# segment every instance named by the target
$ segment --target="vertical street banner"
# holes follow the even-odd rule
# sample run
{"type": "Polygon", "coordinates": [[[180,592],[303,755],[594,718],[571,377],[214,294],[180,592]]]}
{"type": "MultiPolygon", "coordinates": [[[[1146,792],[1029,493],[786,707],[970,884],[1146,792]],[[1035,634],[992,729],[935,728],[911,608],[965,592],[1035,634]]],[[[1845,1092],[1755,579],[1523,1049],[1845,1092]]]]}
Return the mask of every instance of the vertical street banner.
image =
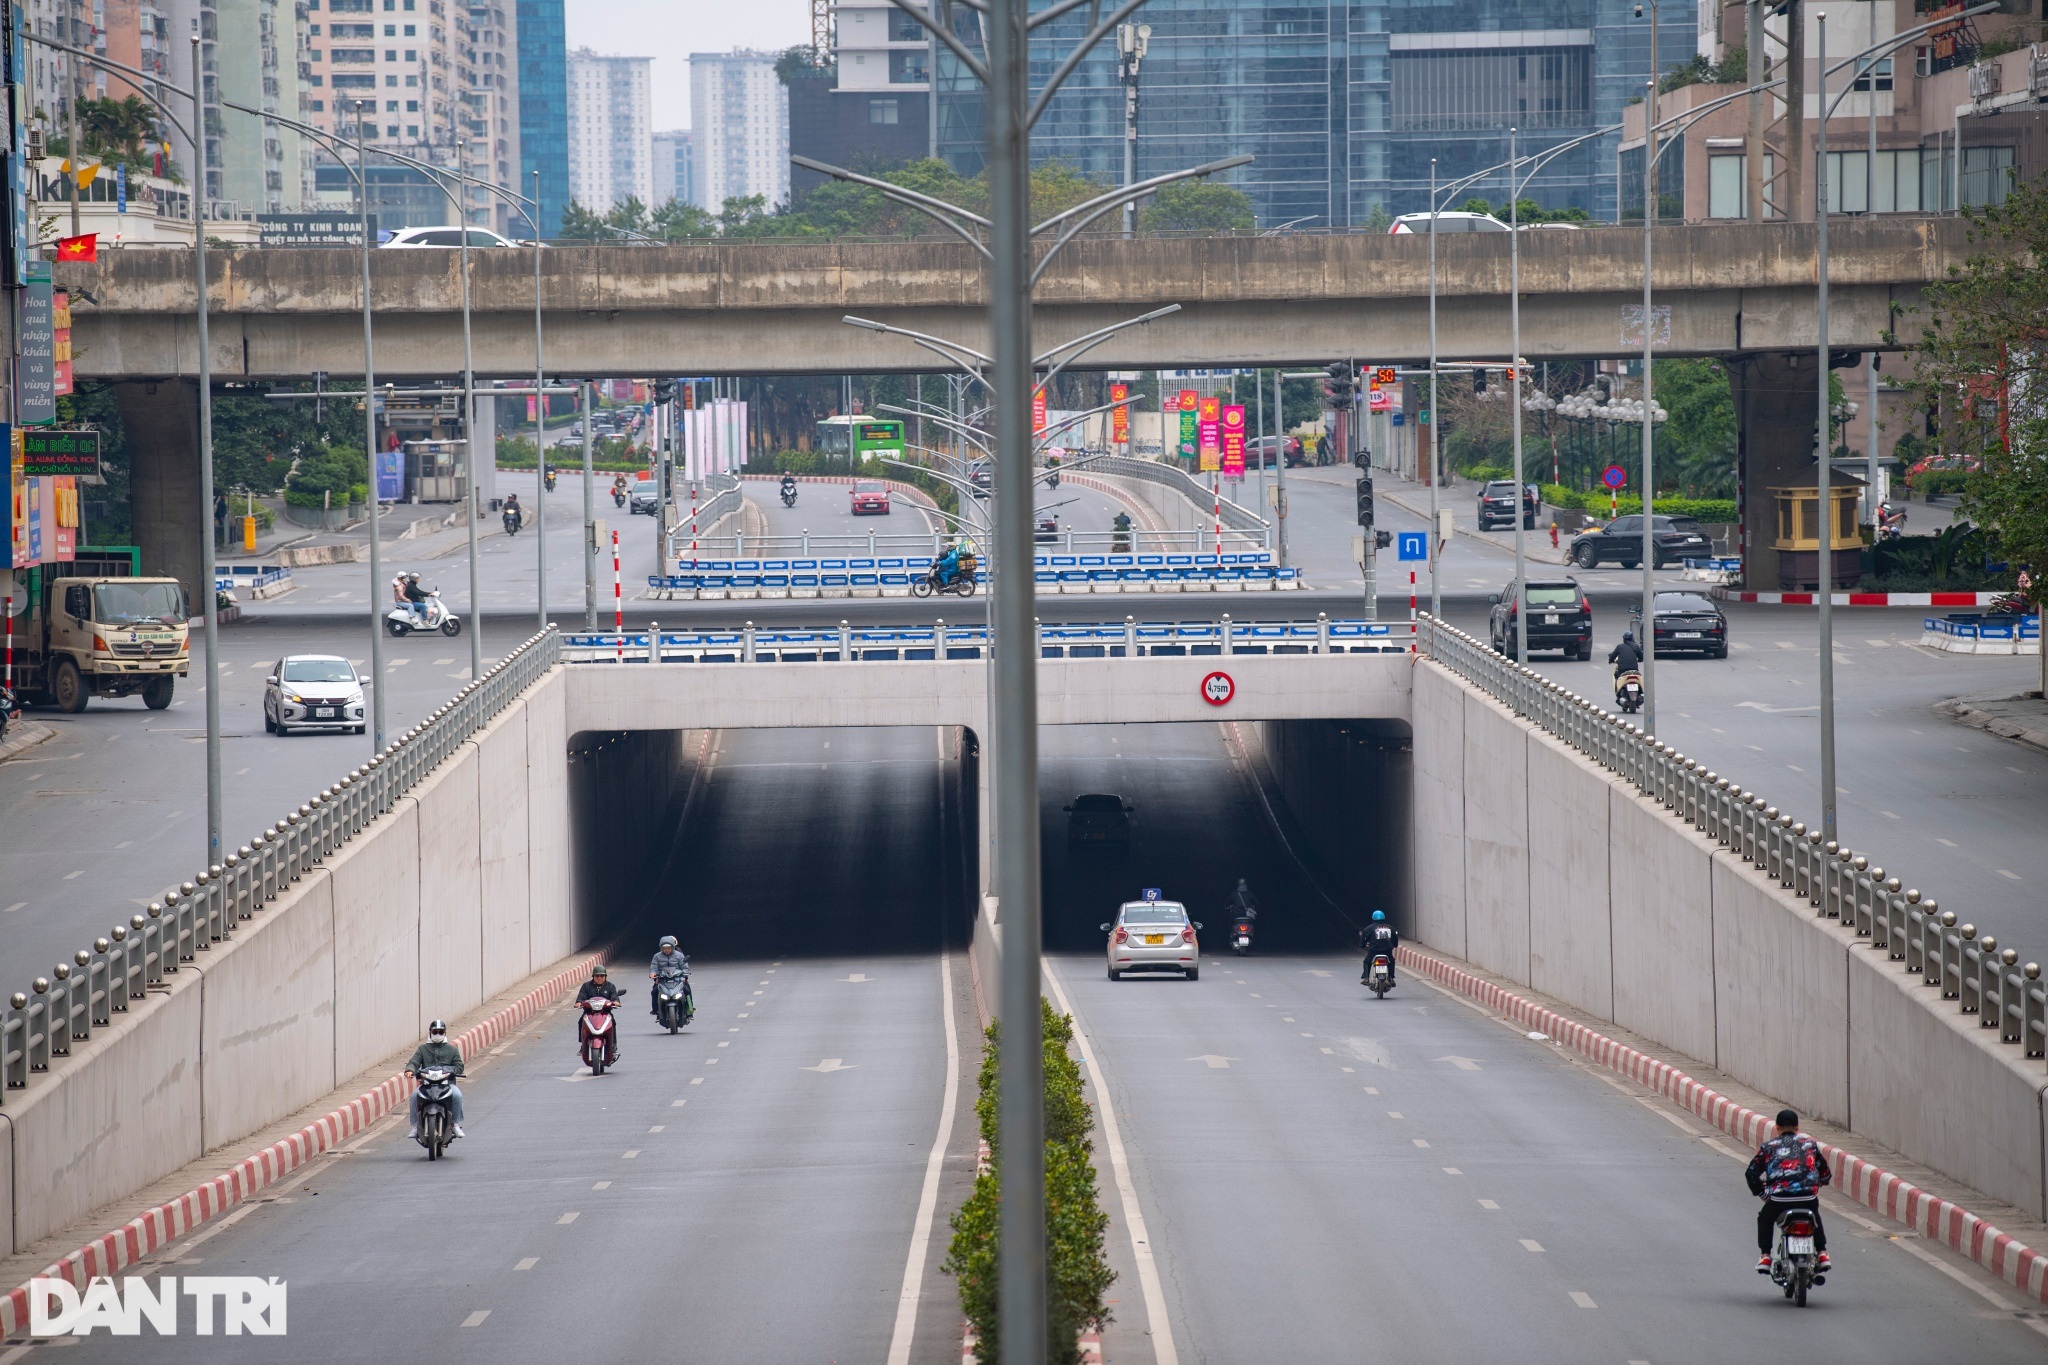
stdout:
{"type": "Polygon", "coordinates": [[[53,354],[54,392],[55,396],[67,396],[73,393],[70,295],[68,291],[58,290],[53,293],[53,354]]]}
{"type": "Polygon", "coordinates": [[[1217,472],[1221,465],[1221,399],[1214,395],[1200,397],[1197,420],[1200,467],[1201,472],[1217,472]]]}
{"type": "Polygon", "coordinates": [[[1044,433],[1048,423],[1048,401],[1044,389],[1034,389],[1032,400],[1032,421],[1034,434],[1044,433]]]}
{"type": "Polygon", "coordinates": [[[1183,458],[1194,459],[1197,454],[1197,411],[1199,396],[1195,390],[1182,389],[1178,396],[1179,428],[1179,452],[1183,458]]]}
{"type": "Polygon", "coordinates": [[[1221,408],[1221,471],[1226,479],[1241,481],[1244,477],[1246,465],[1245,432],[1245,408],[1241,405],[1226,405],[1221,408]]]}
{"type": "Polygon", "coordinates": [[[1130,417],[1128,404],[1129,386],[1125,383],[1113,383],[1110,387],[1110,398],[1117,406],[1111,410],[1111,443],[1115,445],[1128,445],[1130,441],[1130,417]]]}
{"type": "Polygon", "coordinates": [[[20,425],[46,425],[55,421],[55,365],[54,294],[48,261],[30,262],[28,283],[20,294],[18,330],[18,357],[16,369],[15,417],[20,425]]]}

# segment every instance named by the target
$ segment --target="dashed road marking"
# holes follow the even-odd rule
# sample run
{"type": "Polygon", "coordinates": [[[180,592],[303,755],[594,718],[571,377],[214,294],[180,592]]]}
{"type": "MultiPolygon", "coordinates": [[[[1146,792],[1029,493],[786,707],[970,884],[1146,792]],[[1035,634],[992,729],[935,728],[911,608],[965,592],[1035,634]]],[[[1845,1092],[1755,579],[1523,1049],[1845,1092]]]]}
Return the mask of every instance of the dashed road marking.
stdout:
{"type": "Polygon", "coordinates": [[[682,1098],[677,1098],[671,1102],[671,1107],[683,1107],[688,1101],[682,1098]]]}
{"type": "MultiPolygon", "coordinates": [[[[700,1085],[704,1082],[704,1077],[698,1077],[696,1078],[692,1078],[690,1082],[691,1085],[700,1085]]],[[[678,1104],[683,1103],[680,1100],[675,1102],[678,1104]]]]}
{"type": "Polygon", "coordinates": [[[648,1131],[651,1133],[662,1133],[665,1129],[665,1125],[653,1125],[648,1131]]]}
{"type": "Polygon", "coordinates": [[[1519,1240],[1524,1249],[1533,1253],[1540,1253],[1544,1251],[1543,1246],[1538,1242],[1532,1239],[1523,1238],[1519,1240]]]}
{"type": "Polygon", "coordinates": [[[1582,1291],[1569,1291],[1569,1296],[1576,1305],[1582,1308],[1592,1309],[1597,1307],[1590,1295],[1582,1291]]]}
{"type": "Polygon", "coordinates": [[[515,1271],[527,1271],[532,1269],[538,1262],[538,1257],[527,1257],[518,1261],[515,1266],[515,1271]]]}
{"type": "Polygon", "coordinates": [[[2017,874],[2003,868],[1996,869],[2000,875],[2012,881],[2022,881],[2023,879],[2017,874]]]}
{"type": "Polygon", "coordinates": [[[1389,1118],[1397,1120],[1403,1119],[1403,1114],[1399,1111],[1391,1111],[1387,1111],[1389,1118]]]}
{"type": "Polygon", "coordinates": [[[613,1182],[609,1180],[603,1180],[595,1183],[592,1190],[601,1191],[609,1188],[613,1182]]]}
{"type": "Polygon", "coordinates": [[[479,1326],[489,1317],[492,1310],[484,1309],[471,1312],[461,1323],[462,1327],[467,1328],[479,1326]]]}
{"type": "Polygon", "coordinates": [[[576,1211],[571,1211],[565,1213],[558,1218],[557,1225],[567,1225],[575,1222],[580,1214],[576,1211]]]}
{"type": "Polygon", "coordinates": [[[1481,1208],[1491,1211],[1499,1211],[1501,1206],[1495,1201],[1488,1199],[1479,1199],[1477,1202],[1481,1208]]]}
{"type": "Polygon", "coordinates": [[[1427,1148],[1431,1145],[1427,1140],[1418,1138],[1413,1140],[1414,1145],[1418,1148],[1427,1148]]]}
{"type": "Polygon", "coordinates": [[[621,1159],[636,1159],[641,1153],[641,1149],[629,1149],[622,1153],[621,1159]]]}
{"type": "Polygon", "coordinates": [[[1462,1176],[1462,1169],[1455,1167],[1446,1166],[1442,1168],[1443,1172],[1448,1175],[1455,1176],[1462,1176]]]}
{"type": "Polygon", "coordinates": [[[1368,1086],[1363,1088],[1365,1094],[1377,1096],[1380,1093],[1376,1087],[1368,1086]]]}

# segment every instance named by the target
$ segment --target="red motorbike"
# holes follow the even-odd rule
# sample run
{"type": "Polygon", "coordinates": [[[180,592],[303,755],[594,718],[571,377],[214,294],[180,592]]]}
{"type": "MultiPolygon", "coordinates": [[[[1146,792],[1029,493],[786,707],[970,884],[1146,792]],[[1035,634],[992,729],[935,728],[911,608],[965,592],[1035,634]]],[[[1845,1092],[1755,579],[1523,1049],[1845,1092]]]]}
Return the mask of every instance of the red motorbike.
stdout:
{"type": "Polygon", "coordinates": [[[581,1002],[582,1015],[579,1025],[579,1043],[582,1059],[591,1069],[593,1075],[602,1075],[607,1067],[616,1063],[618,1052],[616,1030],[613,1015],[617,1003],[600,995],[581,1002]]]}

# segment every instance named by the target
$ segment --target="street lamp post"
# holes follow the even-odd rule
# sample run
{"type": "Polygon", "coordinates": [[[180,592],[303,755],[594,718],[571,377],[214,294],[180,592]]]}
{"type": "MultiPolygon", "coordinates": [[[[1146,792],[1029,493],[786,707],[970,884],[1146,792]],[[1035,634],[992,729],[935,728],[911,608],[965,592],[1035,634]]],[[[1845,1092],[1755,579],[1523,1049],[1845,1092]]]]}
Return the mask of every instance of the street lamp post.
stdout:
{"type": "Polygon", "coordinates": [[[1524,507],[1525,487],[1521,392],[1522,360],[1519,341],[1519,234],[1518,203],[1520,186],[1516,180],[1518,129],[1509,128],[1509,168],[1511,259],[1511,333],[1510,356],[1513,461],[1515,486],[1515,584],[1516,660],[1527,661],[1527,638],[1528,604],[1526,600],[1526,517],[1524,507]]]}
{"type": "Polygon", "coordinates": [[[1654,510],[1653,323],[1652,237],[1656,211],[1655,183],[1656,151],[1656,8],[1652,6],[1652,71],[1645,96],[1644,193],[1642,341],[1642,400],[1643,408],[1641,458],[1642,543],[1641,554],[1642,604],[1641,668],[1644,700],[1642,725],[1645,733],[1654,736],[1656,724],[1654,574],[1655,564],[1654,510]]]}
{"type": "MultiPolygon", "coordinates": [[[[464,183],[460,213],[461,245],[460,263],[464,353],[465,515],[468,531],[467,545],[470,624],[470,656],[472,681],[482,677],[481,629],[483,613],[481,604],[478,567],[476,407],[471,314],[468,191],[464,183]]],[[[463,182],[467,181],[467,160],[470,141],[465,120],[465,134],[459,146],[459,165],[463,182]]]]}
{"type": "MultiPolygon", "coordinates": [[[[192,105],[191,138],[198,164],[192,194],[194,235],[195,326],[198,355],[197,403],[202,544],[203,631],[207,658],[206,716],[208,868],[218,865],[222,857],[223,794],[222,789],[220,686],[218,631],[217,547],[213,531],[214,467],[211,422],[211,375],[208,283],[205,241],[205,182],[200,38],[191,37],[192,105]]],[[[77,145],[74,139],[72,154],[74,196],[76,192],[77,145]]]]}
{"type": "Polygon", "coordinates": [[[536,497],[537,595],[537,629],[544,632],[547,627],[546,537],[545,432],[546,398],[543,370],[543,332],[541,282],[541,247],[537,208],[540,201],[540,172],[537,167],[533,172],[535,216],[533,249],[535,340],[536,497]]]}
{"type": "Polygon", "coordinates": [[[1440,581],[1442,545],[1439,533],[1440,432],[1441,426],[1438,402],[1438,362],[1436,232],[1438,214],[1437,159],[1432,157],[1429,238],[1429,378],[1430,446],[1429,495],[1430,520],[1427,543],[1430,547],[1431,615],[1440,622],[1442,613],[1440,581]]]}
{"type": "Polygon", "coordinates": [[[379,524],[380,491],[377,464],[377,429],[371,287],[372,234],[364,137],[365,101],[354,101],[362,231],[361,259],[362,271],[364,358],[364,412],[367,462],[371,592],[370,597],[370,652],[372,671],[372,755],[383,751],[387,717],[381,614],[383,608],[379,524]]]}
{"type": "Polygon", "coordinates": [[[1834,528],[1831,503],[1830,388],[1830,346],[1828,252],[1829,185],[1827,170],[1827,127],[1830,110],[1827,99],[1826,13],[1816,14],[1818,97],[1815,218],[1818,257],[1816,311],[1817,341],[1817,558],[1818,658],[1822,832],[1825,841],[1837,840],[1832,619],[1834,528]]]}
{"type": "MultiPolygon", "coordinates": [[[[1139,101],[1139,67],[1147,51],[1151,29],[1150,24],[1123,24],[1118,27],[1119,75],[1125,94],[1124,117],[1123,185],[1128,189],[1136,179],[1137,120],[1139,101]]],[[[1123,205],[1123,237],[1134,237],[1136,204],[1134,200],[1123,205]]]]}
{"type": "MultiPolygon", "coordinates": [[[[584,511],[585,629],[596,629],[596,545],[593,497],[594,476],[592,438],[592,383],[586,378],[581,384],[582,424],[582,457],[584,492],[584,511]]],[[[657,565],[657,572],[666,572],[665,562],[666,544],[657,542],[664,557],[657,565]]]]}

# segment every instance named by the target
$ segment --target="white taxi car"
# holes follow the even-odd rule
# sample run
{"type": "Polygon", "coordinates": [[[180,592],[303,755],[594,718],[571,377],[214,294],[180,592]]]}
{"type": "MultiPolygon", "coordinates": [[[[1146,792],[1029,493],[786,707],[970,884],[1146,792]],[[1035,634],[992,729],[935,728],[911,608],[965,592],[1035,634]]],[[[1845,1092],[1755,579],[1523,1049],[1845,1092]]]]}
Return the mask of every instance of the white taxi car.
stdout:
{"type": "Polygon", "coordinates": [[[1202,925],[1191,920],[1183,903],[1160,899],[1148,899],[1122,903],[1116,921],[1100,926],[1108,934],[1107,965],[1109,980],[1120,980],[1125,972],[1179,972],[1191,981],[1199,978],[1199,945],[1196,937],[1202,925]]]}

